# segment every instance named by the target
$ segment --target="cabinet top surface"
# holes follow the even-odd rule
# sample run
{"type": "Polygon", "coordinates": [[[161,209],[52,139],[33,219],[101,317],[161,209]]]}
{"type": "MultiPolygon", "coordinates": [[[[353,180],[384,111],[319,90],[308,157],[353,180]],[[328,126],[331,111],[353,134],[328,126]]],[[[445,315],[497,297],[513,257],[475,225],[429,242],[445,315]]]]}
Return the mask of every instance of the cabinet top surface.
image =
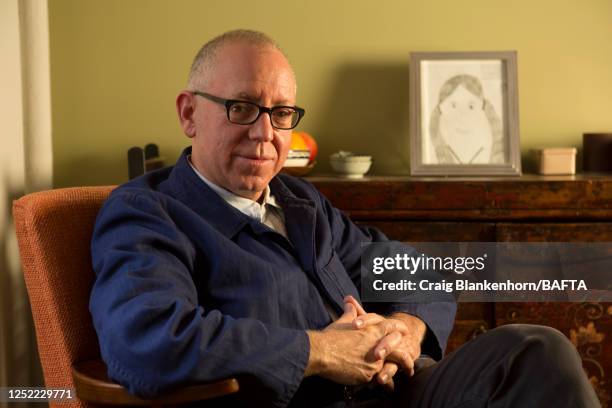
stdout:
{"type": "Polygon", "coordinates": [[[321,183],[366,183],[371,182],[412,183],[424,182],[431,183],[512,183],[538,182],[540,183],[559,182],[597,182],[612,183],[612,174],[587,173],[572,175],[545,175],[528,174],[513,177],[509,176],[435,176],[366,176],[356,179],[346,178],[335,175],[319,175],[306,177],[305,179],[316,184],[321,183]]]}
{"type": "Polygon", "coordinates": [[[447,218],[492,219],[496,218],[515,219],[523,218],[560,219],[612,219],[612,175],[581,174],[573,176],[550,176],[526,175],[519,177],[464,177],[458,178],[440,177],[372,176],[361,179],[347,179],[329,176],[307,177],[336,207],[346,211],[388,217],[410,216],[447,218]]]}

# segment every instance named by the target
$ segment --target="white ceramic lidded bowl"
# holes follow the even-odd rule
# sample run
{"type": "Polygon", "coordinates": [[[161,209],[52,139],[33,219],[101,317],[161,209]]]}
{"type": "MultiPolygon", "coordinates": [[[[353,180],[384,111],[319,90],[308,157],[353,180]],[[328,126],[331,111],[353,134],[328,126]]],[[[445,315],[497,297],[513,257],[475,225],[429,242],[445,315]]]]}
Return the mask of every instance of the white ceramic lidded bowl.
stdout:
{"type": "Polygon", "coordinates": [[[371,156],[365,155],[357,155],[350,152],[340,151],[330,156],[330,163],[333,170],[342,176],[348,178],[362,178],[367,173],[371,166],[372,161],[371,156]]]}

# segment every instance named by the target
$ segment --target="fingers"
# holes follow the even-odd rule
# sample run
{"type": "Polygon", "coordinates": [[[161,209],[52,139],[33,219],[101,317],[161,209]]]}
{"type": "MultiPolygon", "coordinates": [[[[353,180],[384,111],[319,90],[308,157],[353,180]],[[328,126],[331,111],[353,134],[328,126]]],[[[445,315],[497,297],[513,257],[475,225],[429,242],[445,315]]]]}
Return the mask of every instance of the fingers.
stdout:
{"type": "Polygon", "coordinates": [[[344,314],[347,315],[357,315],[357,311],[354,305],[350,303],[345,303],[344,306],[344,314]]]}
{"type": "Polygon", "coordinates": [[[358,329],[380,324],[380,329],[384,335],[388,334],[394,331],[398,331],[403,334],[408,334],[409,330],[406,324],[400,320],[387,318],[384,317],[375,313],[366,313],[368,314],[358,316],[353,323],[354,327],[358,329]]]}
{"type": "MultiPolygon", "coordinates": [[[[409,334],[409,330],[406,324],[400,320],[389,318],[383,318],[383,322],[380,322],[381,327],[385,334],[388,334],[397,331],[403,334],[409,334]]],[[[359,319],[363,319],[363,317],[359,317],[359,319]]]]}
{"type": "Polygon", "coordinates": [[[393,392],[395,387],[394,386],[394,379],[392,378],[390,378],[387,383],[382,386],[390,392],[393,392]]]}
{"type": "Polygon", "coordinates": [[[401,348],[398,348],[389,353],[386,358],[386,362],[394,362],[405,371],[408,376],[414,376],[414,362],[407,351],[401,348]]]}
{"type": "Polygon", "coordinates": [[[393,319],[386,318],[383,316],[373,313],[369,313],[367,314],[358,316],[353,322],[353,327],[360,329],[365,328],[371,326],[379,325],[379,329],[383,336],[391,333],[396,331],[402,334],[409,334],[408,327],[401,321],[393,319]]]}
{"type": "Polygon", "coordinates": [[[386,319],[382,316],[374,313],[368,313],[364,315],[359,315],[353,322],[354,328],[363,328],[381,323],[386,319]]]}
{"type": "Polygon", "coordinates": [[[394,388],[393,376],[397,373],[398,369],[398,365],[392,362],[386,362],[380,372],[376,375],[376,379],[378,383],[384,386],[392,391],[394,388]]]}
{"type": "Polygon", "coordinates": [[[358,316],[359,315],[363,315],[367,314],[367,313],[360,303],[351,295],[347,295],[344,299],[345,304],[346,303],[350,303],[354,305],[357,311],[358,316]]]}
{"type": "Polygon", "coordinates": [[[384,337],[377,345],[374,350],[374,355],[378,358],[384,360],[390,352],[396,349],[400,344],[402,340],[402,334],[396,331],[389,334],[384,337]]]}
{"type": "Polygon", "coordinates": [[[353,324],[355,328],[361,328],[379,323],[385,319],[381,316],[374,313],[367,313],[360,303],[351,295],[347,295],[344,299],[345,305],[345,312],[348,304],[355,307],[357,314],[360,317],[354,321],[353,324]]]}
{"type": "Polygon", "coordinates": [[[345,305],[345,313],[346,311],[347,305],[352,305],[355,307],[358,317],[353,323],[355,328],[362,328],[380,323],[387,320],[383,327],[385,335],[396,330],[406,334],[408,329],[406,325],[403,321],[395,319],[388,319],[375,313],[367,313],[360,303],[351,295],[347,295],[344,299],[345,305]]]}
{"type": "Polygon", "coordinates": [[[344,306],[344,311],[343,315],[340,316],[336,322],[337,323],[350,323],[354,321],[354,320],[357,316],[357,311],[354,305],[350,303],[345,303],[344,306]]]}
{"type": "Polygon", "coordinates": [[[409,376],[412,376],[414,372],[414,359],[419,356],[415,354],[411,345],[406,343],[406,340],[400,332],[395,331],[382,338],[373,351],[374,356],[379,359],[384,360],[387,362],[394,362],[404,369],[409,376]]]}

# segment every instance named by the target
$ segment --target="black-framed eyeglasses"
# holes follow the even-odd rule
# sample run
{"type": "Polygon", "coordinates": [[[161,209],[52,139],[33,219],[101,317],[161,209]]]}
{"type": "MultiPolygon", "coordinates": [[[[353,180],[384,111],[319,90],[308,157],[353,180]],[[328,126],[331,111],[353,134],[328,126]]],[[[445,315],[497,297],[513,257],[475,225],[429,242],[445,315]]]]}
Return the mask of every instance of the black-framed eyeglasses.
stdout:
{"type": "Polygon", "coordinates": [[[283,130],[287,130],[295,128],[305,113],[305,110],[296,106],[274,106],[270,108],[264,107],[252,102],[240,100],[225,99],[200,91],[192,91],[192,93],[222,105],[226,106],[227,118],[231,123],[243,125],[248,125],[256,122],[263,112],[268,113],[272,127],[283,130]]]}

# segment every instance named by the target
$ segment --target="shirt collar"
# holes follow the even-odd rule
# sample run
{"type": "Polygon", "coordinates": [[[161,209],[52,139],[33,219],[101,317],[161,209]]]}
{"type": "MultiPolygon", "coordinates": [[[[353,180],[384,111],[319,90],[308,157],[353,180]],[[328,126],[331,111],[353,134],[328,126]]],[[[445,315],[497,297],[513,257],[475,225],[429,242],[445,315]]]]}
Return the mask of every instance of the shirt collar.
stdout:
{"type": "Polygon", "coordinates": [[[268,205],[281,209],[281,206],[277,203],[275,198],[271,193],[269,186],[267,186],[263,192],[263,197],[262,204],[247,198],[238,195],[215,184],[200,173],[196,168],[191,161],[190,155],[188,155],[187,160],[190,166],[199,178],[222,198],[226,202],[246,215],[262,222],[266,211],[265,206],[268,205]]]}

